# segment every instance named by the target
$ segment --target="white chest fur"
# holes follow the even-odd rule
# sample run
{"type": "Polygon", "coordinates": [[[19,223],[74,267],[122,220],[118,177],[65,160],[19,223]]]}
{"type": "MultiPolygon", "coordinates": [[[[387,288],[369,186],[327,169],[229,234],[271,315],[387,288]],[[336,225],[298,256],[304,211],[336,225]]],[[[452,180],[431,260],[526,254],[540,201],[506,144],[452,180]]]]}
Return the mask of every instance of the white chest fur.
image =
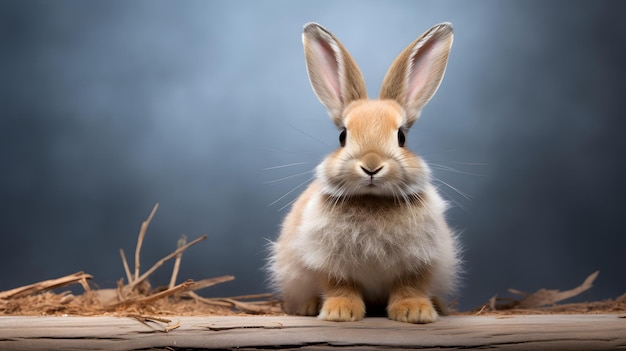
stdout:
{"type": "Polygon", "coordinates": [[[426,202],[408,203],[399,203],[390,199],[364,198],[352,200],[351,203],[333,202],[321,195],[312,198],[305,210],[298,231],[297,239],[293,244],[304,265],[310,269],[327,274],[335,278],[353,281],[362,286],[365,294],[373,298],[386,292],[392,283],[402,276],[435,263],[442,252],[439,235],[450,235],[443,219],[444,204],[437,193],[425,195],[430,197],[428,203],[433,208],[424,208],[426,202]]]}

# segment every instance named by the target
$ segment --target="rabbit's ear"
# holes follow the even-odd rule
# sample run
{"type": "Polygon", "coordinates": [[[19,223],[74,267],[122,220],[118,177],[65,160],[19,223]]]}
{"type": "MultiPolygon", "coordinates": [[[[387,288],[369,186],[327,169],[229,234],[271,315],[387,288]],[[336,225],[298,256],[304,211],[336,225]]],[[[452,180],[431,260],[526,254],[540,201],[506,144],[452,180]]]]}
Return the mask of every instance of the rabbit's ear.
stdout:
{"type": "Polygon", "coordinates": [[[320,102],[326,107],[335,124],[339,127],[343,127],[342,116],[343,110],[351,101],[368,98],[363,77],[357,65],[345,48],[331,33],[321,26],[315,23],[309,23],[304,27],[303,42],[309,78],[313,89],[320,102]]]}
{"type": "Polygon", "coordinates": [[[424,33],[399,54],[387,72],[381,86],[380,99],[392,99],[404,106],[406,113],[406,125],[411,126],[419,116],[422,109],[436,92],[443,78],[453,40],[453,30],[450,23],[443,23],[433,27],[424,33]]]}

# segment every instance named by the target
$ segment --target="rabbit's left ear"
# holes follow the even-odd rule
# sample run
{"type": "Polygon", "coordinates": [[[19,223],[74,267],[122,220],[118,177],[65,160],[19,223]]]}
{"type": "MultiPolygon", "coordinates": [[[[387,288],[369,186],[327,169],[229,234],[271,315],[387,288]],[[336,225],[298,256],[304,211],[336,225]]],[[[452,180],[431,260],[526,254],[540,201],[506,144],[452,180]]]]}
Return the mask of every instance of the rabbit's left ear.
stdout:
{"type": "Polygon", "coordinates": [[[327,109],[333,121],[340,129],[343,125],[342,115],[345,108],[352,101],[367,98],[366,86],[362,74],[355,61],[337,38],[327,30],[318,24],[309,22],[304,28],[303,35],[303,42],[309,78],[314,91],[318,98],[327,109]]]}
{"type": "Polygon", "coordinates": [[[442,23],[433,27],[424,33],[399,54],[387,72],[381,86],[379,99],[393,99],[405,108],[406,116],[405,126],[410,127],[420,115],[422,109],[436,92],[443,78],[453,40],[453,30],[450,23],[442,23]]]}

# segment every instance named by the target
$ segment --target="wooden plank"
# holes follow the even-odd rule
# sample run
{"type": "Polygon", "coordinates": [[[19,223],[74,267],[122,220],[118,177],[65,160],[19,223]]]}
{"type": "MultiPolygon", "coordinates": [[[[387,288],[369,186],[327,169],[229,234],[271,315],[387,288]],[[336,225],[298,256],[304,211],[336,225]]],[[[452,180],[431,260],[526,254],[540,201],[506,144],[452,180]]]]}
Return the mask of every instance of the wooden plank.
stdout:
{"type": "Polygon", "coordinates": [[[455,316],[443,317],[436,323],[425,325],[414,325],[391,321],[384,318],[368,318],[359,322],[339,323],[319,321],[314,318],[285,316],[220,317],[172,317],[173,322],[180,322],[180,328],[164,333],[164,324],[150,323],[146,325],[133,318],[103,317],[0,317],[0,350],[153,350],[164,349],[175,350],[198,349],[324,349],[336,347],[358,349],[411,349],[437,350],[494,348],[507,350],[559,349],[582,350],[626,350],[626,317],[613,314],[598,315],[528,315],[506,316],[455,316]]]}

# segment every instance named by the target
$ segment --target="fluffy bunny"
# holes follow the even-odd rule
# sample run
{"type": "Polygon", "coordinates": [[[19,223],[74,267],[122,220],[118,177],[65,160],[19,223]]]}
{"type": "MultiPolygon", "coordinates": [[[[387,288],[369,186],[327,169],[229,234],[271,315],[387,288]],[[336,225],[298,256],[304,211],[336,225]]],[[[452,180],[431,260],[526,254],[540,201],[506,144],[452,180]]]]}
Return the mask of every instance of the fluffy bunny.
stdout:
{"type": "Polygon", "coordinates": [[[455,287],[459,270],[458,243],[444,219],[446,204],[431,183],[430,170],[425,162],[405,147],[406,134],[437,89],[443,77],[453,39],[453,31],[449,22],[436,25],[424,33],[399,54],[385,75],[378,100],[368,100],[362,74],[351,56],[335,36],[317,23],[309,23],[304,27],[303,42],[308,72],[313,90],[340,131],[340,147],[328,156],[316,167],[314,180],[296,201],[285,219],[278,240],[272,243],[268,267],[273,285],[281,292],[284,310],[289,314],[316,315],[321,319],[335,321],[355,321],[364,318],[367,306],[386,306],[388,317],[394,320],[415,323],[433,323],[439,317],[430,297],[450,293],[455,287]]]}

